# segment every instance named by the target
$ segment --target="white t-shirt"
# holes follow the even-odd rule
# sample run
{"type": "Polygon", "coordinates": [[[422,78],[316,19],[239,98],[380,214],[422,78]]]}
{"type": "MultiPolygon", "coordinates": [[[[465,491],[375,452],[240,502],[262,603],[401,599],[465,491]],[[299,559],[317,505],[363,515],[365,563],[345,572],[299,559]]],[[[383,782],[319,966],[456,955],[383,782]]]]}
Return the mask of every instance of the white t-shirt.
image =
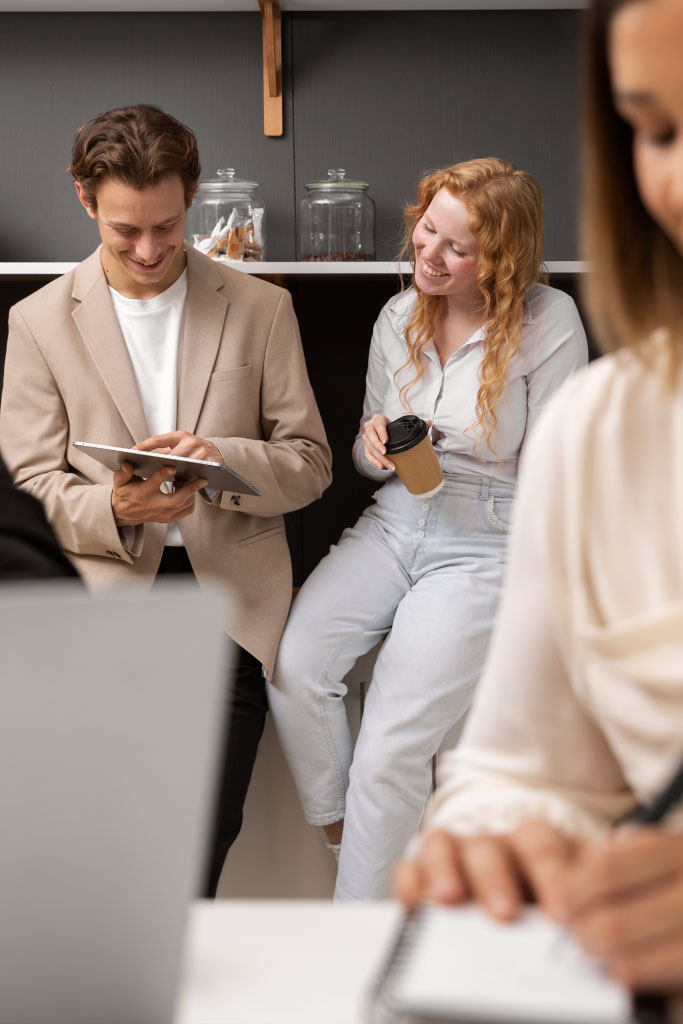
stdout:
{"type": "MultiPolygon", "coordinates": [[[[131,299],[110,288],[115,310],[134,369],[144,410],[152,436],[176,430],[178,353],[187,291],[187,271],[185,270],[174,284],[160,294],[150,299],[131,299]]],[[[171,524],[168,528],[165,542],[167,546],[182,546],[183,542],[178,524],[171,524]]]]}

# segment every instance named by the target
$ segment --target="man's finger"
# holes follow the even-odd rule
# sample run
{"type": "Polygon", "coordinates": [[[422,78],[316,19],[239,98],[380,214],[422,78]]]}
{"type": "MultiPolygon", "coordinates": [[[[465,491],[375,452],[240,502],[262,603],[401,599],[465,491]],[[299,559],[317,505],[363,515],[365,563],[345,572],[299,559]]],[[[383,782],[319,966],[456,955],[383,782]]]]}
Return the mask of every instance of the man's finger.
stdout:
{"type": "Polygon", "coordinates": [[[152,451],[158,448],[167,448],[172,449],[177,445],[183,436],[183,432],[175,431],[151,437],[135,445],[136,449],[142,451],[152,451]]]}
{"type": "Polygon", "coordinates": [[[115,487],[121,487],[130,481],[133,476],[133,467],[131,463],[124,461],[118,470],[114,472],[113,480],[115,487]]]}
{"type": "Polygon", "coordinates": [[[159,490],[163,484],[174,478],[176,472],[175,468],[171,466],[163,466],[157,470],[144,481],[148,486],[149,491],[159,490]]]}

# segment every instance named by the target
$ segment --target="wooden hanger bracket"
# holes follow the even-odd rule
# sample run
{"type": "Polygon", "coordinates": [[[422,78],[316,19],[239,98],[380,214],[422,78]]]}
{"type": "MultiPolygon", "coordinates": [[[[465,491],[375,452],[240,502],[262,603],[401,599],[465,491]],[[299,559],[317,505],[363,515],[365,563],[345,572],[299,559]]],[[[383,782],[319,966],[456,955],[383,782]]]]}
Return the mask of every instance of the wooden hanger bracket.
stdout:
{"type": "Polygon", "coordinates": [[[268,136],[282,136],[283,132],[282,50],[281,41],[281,12],[279,0],[258,0],[262,18],[263,48],[264,127],[264,133],[268,136]]]}

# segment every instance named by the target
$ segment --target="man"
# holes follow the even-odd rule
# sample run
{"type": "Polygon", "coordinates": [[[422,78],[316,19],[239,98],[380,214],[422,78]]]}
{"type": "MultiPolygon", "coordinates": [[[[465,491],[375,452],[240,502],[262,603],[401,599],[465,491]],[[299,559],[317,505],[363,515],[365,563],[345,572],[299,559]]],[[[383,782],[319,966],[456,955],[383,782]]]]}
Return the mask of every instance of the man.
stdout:
{"type": "MultiPolygon", "coordinates": [[[[107,112],[86,122],[76,135],[70,168],[79,200],[98,226],[103,245],[74,270],[11,309],[0,423],[0,440],[15,482],[41,499],[64,550],[89,584],[98,587],[140,580],[150,586],[158,574],[193,571],[199,582],[218,578],[230,587],[237,608],[229,632],[238,647],[227,755],[224,763],[207,895],[215,894],[225,854],[240,829],[243,805],[267,709],[262,668],[270,675],[291,597],[291,568],[282,515],[316,500],[330,481],[330,453],[307,374],[289,293],[208,259],[183,242],[185,214],[197,186],[200,170],[195,134],[158,108],[141,105],[107,112]],[[170,491],[171,470],[164,468],[145,481],[136,477],[129,463],[113,474],[72,445],[75,440],[149,449],[168,449],[179,455],[224,462],[260,489],[261,497],[205,491],[199,479],[170,491]]],[[[160,646],[160,670],[182,636],[183,622],[173,622],[160,646]]]]}

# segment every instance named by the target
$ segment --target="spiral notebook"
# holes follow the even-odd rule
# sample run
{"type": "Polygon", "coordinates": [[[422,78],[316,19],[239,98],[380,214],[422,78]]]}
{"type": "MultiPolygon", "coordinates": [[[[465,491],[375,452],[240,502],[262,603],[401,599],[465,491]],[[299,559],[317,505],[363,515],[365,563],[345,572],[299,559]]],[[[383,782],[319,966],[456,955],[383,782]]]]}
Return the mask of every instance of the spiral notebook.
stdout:
{"type": "Polygon", "coordinates": [[[451,907],[424,905],[407,914],[383,968],[367,999],[365,1019],[373,1024],[583,1024],[627,1024],[633,1019],[630,995],[627,990],[606,975],[597,962],[583,953],[570,936],[535,908],[526,908],[517,921],[507,924],[496,923],[475,906],[451,907]]]}

